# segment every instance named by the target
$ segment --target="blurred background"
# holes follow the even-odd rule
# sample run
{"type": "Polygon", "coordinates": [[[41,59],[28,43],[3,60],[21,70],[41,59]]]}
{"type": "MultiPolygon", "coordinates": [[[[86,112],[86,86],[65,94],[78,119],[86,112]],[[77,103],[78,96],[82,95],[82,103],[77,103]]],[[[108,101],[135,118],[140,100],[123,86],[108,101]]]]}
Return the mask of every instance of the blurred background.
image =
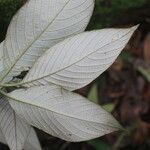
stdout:
{"type": "MultiPolygon", "coordinates": [[[[113,28],[122,27],[127,27],[135,25],[140,24],[139,28],[137,30],[121,55],[111,67],[104,73],[92,83],[86,87],[77,91],[75,91],[87,97],[92,101],[101,105],[108,111],[112,113],[117,119],[128,131],[124,131],[110,134],[94,140],[81,143],[69,143],[50,136],[38,130],[37,129],[37,133],[40,139],[43,149],[44,150],[118,150],[150,150],[150,0],[96,0],[96,4],[93,16],[87,30],[99,29],[104,28],[115,27],[113,28]]],[[[16,12],[23,4],[27,0],[0,0],[0,42],[4,39],[8,25],[12,17],[16,12]]],[[[7,146],[0,144],[0,150],[8,150],[7,146]]]]}

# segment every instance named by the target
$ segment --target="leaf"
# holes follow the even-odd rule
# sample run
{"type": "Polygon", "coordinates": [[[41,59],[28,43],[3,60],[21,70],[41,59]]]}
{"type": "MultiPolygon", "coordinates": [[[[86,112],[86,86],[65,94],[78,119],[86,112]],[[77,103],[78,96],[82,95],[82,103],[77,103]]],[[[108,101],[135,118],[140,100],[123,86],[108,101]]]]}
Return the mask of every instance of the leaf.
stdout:
{"type": "Polygon", "coordinates": [[[0,43],[0,74],[1,76],[1,72],[2,72],[4,67],[2,66],[4,65],[3,62],[3,43],[4,42],[0,43]]]}
{"type": "Polygon", "coordinates": [[[2,131],[1,130],[0,128],[0,142],[4,144],[8,144],[7,143],[4,136],[3,135],[2,131]]]}
{"type": "Polygon", "coordinates": [[[0,128],[0,143],[7,144],[7,143],[4,136],[3,135],[2,131],[1,130],[0,128]]]}
{"type": "Polygon", "coordinates": [[[98,89],[97,84],[94,84],[91,89],[89,93],[88,98],[89,100],[98,104],[98,90],[97,92],[98,89]]]}
{"type": "Polygon", "coordinates": [[[95,148],[95,150],[111,150],[111,147],[107,144],[105,142],[98,140],[100,139],[94,139],[96,140],[92,140],[87,143],[89,144],[95,148]]]}
{"type": "MultiPolygon", "coordinates": [[[[35,132],[33,128],[31,127],[30,131],[29,136],[27,139],[27,141],[25,145],[25,149],[28,150],[41,150],[41,147],[39,141],[35,132]]],[[[8,102],[4,102],[4,100],[2,99],[0,99],[0,102],[4,103],[3,104],[3,106],[1,106],[0,107],[0,118],[2,117],[1,110],[3,109],[5,110],[2,110],[6,113],[7,113],[5,109],[8,108],[6,109],[11,109],[7,112],[10,113],[13,111],[9,103],[8,102]],[[2,107],[5,105],[6,105],[5,108],[2,107]]],[[[3,73],[4,73],[3,62],[3,43],[4,43],[3,41],[0,45],[0,76],[2,72],[3,73]]],[[[2,131],[1,130],[1,126],[0,128],[0,141],[5,144],[7,144],[7,143],[4,136],[3,135],[2,131]]],[[[8,124],[10,120],[9,119],[7,124],[6,122],[6,126],[8,124]]],[[[24,126],[22,127],[26,126],[25,127],[29,125],[22,125],[24,126]]],[[[9,114],[5,114],[8,116],[9,116],[9,114]]],[[[27,124],[24,122],[23,122],[23,124],[27,124]]],[[[21,130],[18,132],[22,132],[21,130]]],[[[11,134],[13,135],[13,131],[11,134]]],[[[17,120],[19,119],[20,121],[19,117],[17,120]]],[[[10,116],[12,116],[11,114],[10,116]]],[[[21,120],[20,122],[22,122],[21,120]]],[[[15,142],[14,140],[13,142],[15,142]]],[[[19,144],[21,144],[20,142],[19,144]]]]}
{"type": "Polygon", "coordinates": [[[39,140],[35,131],[32,127],[30,131],[30,132],[24,147],[25,149],[26,150],[42,150],[39,140]]]}
{"type": "MultiPolygon", "coordinates": [[[[32,127],[31,128],[31,129],[28,137],[24,147],[25,150],[41,150],[41,147],[38,139],[36,133],[32,127]]],[[[8,144],[7,143],[4,136],[3,135],[2,131],[0,129],[0,142],[4,144],[8,144]]]]}
{"type": "Polygon", "coordinates": [[[129,40],[131,36],[137,27],[137,26],[131,28],[125,29],[106,29],[83,33],[67,39],[65,41],[61,42],[53,47],[46,51],[43,56],[39,58],[35,64],[24,79],[22,84],[26,84],[26,86],[40,85],[44,85],[49,83],[53,83],[59,85],[68,90],[72,91],[83,87],[88,84],[96,78],[106,70],[115,60],[125,46],[129,40]]]}
{"type": "MultiPolygon", "coordinates": [[[[4,41],[0,43],[0,81],[1,79],[4,75],[7,70],[4,68],[4,54],[3,53],[4,41]]],[[[7,77],[6,80],[8,81],[12,79],[12,77],[10,78],[11,77],[7,77]]]]}
{"type": "Polygon", "coordinates": [[[24,144],[30,131],[30,126],[27,124],[17,116],[11,107],[8,101],[3,98],[0,98],[0,128],[11,150],[22,150],[24,146],[24,144]]]}
{"type": "Polygon", "coordinates": [[[115,106],[113,103],[109,103],[107,104],[106,104],[102,106],[104,110],[105,109],[107,112],[111,112],[110,113],[114,110],[115,106]]]}
{"type": "Polygon", "coordinates": [[[32,66],[35,61],[44,51],[57,43],[65,38],[70,36],[84,31],[91,17],[94,5],[94,0],[75,0],[77,1],[71,0],[29,0],[19,11],[13,18],[9,27],[7,33],[4,46],[4,56],[5,68],[8,70],[1,80],[4,82],[8,81],[4,79],[9,76],[9,78],[18,75],[21,71],[28,70],[32,66]]]}
{"type": "Polygon", "coordinates": [[[138,71],[146,78],[149,83],[150,81],[150,69],[149,68],[147,69],[140,67],[138,67],[138,71]]]}
{"type": "Polygon", "coordinates": [[[108,113],[100,107],[92,102],[88,101],[83,97],[71,92],[64,90],[57,86],[53,85],[49,85],[45,86],[33,87],[26,89],[22,89],[14,91],[8,95],[12,99],[9,99],[11,105],[18,115],[22,116],[27,122],[36,127],[56,137],[58,137],[67,141],[71,141],[76,142],[89,140],[120,129],[119,123],[108,113]]]}

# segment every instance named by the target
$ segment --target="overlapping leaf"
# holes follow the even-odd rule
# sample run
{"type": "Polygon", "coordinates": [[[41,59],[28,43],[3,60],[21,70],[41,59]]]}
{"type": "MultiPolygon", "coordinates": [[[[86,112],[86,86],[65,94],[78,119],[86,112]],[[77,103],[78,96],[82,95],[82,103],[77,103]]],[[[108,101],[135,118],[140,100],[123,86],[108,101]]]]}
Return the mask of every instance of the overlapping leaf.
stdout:
{"type": "Polygon", "coordinates": [[[99,106],[87,100],[83,97],[77,94],[64,90],[57,86],[53,85],[46,86],[40,86],[17,90],[8,95],[13,99],[9,99],[11,105],[17,114],[21,115],[27,122],[36,127],[54,136],[68,141],[72,141],[76,142],[79,141],[83,141],[95,138],[114,131],[117,131],[120,127],[117,121],[108,113],[99,106]]]}
{"type": "MultiPolygon", "coordinates": [[[[25,150],[41,150],[41,147],[39,141],[35,132],[33,128],[31,126],[30,132],[24,147],[25,150]]],[[[3,135],[2,131],[1,130],[0,128],[0,142],[4,144],[8,144],[7,143],[4,136],[3,135]]]]}
{"type": "Polygon", "coordinates": [[[94,5],[94,0],[29,0],[19,11],[13,18],[9,27],[5,41],[4,48],[4,64],[7,71],[4,75],[1,80],[2,82],[6,82],[10,80],[14,76],[18,75],[22,70],[28,70],[39,56],[48,48],[67,37],[84,31],[90,19],[94,5]]]}
{"type": "Polygon", "coordinates": [[[8,101],[3,98],[0,98],[0,128],[11,150],[22,150],[24,146],[26,140],[29,134],[31,127],[21,119],[18,116],[11,107],[8,101]]]}
{"type": "Polygon", "coordinates": [[[24,79],[22,83],[25,84],[29,84],[26,86],[40,85],[44,85],[49,83],[53,83],[62,87],[68,90],[75,90],[80,88],[86,85],[92,81],[96,78],[108,68],[115,60],[125,46],[129,40],[131,36],[137,27],[137,26],[131,28],[125,29],[106,29],[89,32],[82,33],[73,37],[69,38],[46,51],[44,55],[38,59],[38,60],[32,68],[24,79]]]}
{"type": "Polygon", "coordinates": [[[34,129],[32,127],[30,131],[30,132],[24,147],[25,150],[42,150],[41,146],[36,133],[34,129]]]}
{"type": "MultiPolygon", "coordinates": [[[[33,128],[29,126],[26,122],[20,119],[15,113],[8,102],[5,98],[1,98],[0,101],[0,142],[5,143],[3,144],[8,144],[11,149],[12,150],[22,150],[23,146],[25,149],[26,150],[41,150],[41,147],[35,132],[33,128]],[[25,142],[25,146],[24,147],[24,142],[25,142]],[[28,135],[29,132],[29,137],[28,135]],[[26,141],[27,138],[27,143],[26,141]]],[[[0,76],[5,73],[5,71],[3,67],[3,43],[4,43],[3,41],[0,45],[0,63],[1,67],[0,76]]]]}

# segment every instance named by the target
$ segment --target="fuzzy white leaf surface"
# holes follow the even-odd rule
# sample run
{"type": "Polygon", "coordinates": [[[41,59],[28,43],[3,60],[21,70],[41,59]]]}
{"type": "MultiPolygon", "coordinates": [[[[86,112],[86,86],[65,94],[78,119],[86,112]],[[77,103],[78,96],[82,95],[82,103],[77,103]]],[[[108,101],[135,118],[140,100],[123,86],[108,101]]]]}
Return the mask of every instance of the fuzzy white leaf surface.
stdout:
{"type": "Polygon", "coordinates": [[[113,118],[113,116],[104,110],[99,106],[89,101],[85,98],[77,94],[64,90],[57,86],[53,85],[49,85],[45,86],[33,87],[26,89],[22,89],[14,91],[8,95],[13,98],[9,100],[11,105],[16,112],[18,114],[24,118],[28,123],[54,136],[63,139],[63,140],[75,142],[84,141],[99,137],[114,131],[117,131],[120,127],[119,123],[113,118]]]}
{"type": "Polygon", "coordinates": [[[106,29],[89,32],[82,33],[75,36],[67,39],[64,41],[59,43],[45,52],[43,56],[39,58],[22,82],[23,84],[28,83],[27,87],[28,86],[41,85],[45,85],[51,83],[58,85],[68,90],[72,91],[83,87],[88,84],[96,78],[101,74],[107,69],[108,69],[118,56],[127,43],[131,37],[137,26],[125,29],[106,29]]]}
{"type": "Polygon", "coordinates": [[[25,122],[17,115],[16,114],[10,105],[8,101],[3,98],[0,98],[0,128],[5,138],[7,143],[11,150],[22,150],[24,146],[26,140],[30,131],[31,127],[25,122]]]}
{"type": "MultiPolygon", "coordinates": [[[[30,132],[24,147],[25,150],[42,150],[37,136],[36,133],[32,127],[31,126],[30,132]]],[[[4,144],[8,144],[7,143],[4,136],[3,135],[2,131],[1,130],[0,128],[0,142],[4,144]]]]}
{"type": "Polygon", "coordinates": [[[9,81],[7,79],[11,78],[17,75],[22,71],[27,70],[31,67],[37,58],[47,49],[54,45],[65,38],[70,36],[84,31],[91,17],[93,11],[94,5],[94,0],[29,0],[18,12],[13,18],[8,29],[5,41],[4,48],[4,62],[7,72],[1,80],[5,82],[9,81]]]}

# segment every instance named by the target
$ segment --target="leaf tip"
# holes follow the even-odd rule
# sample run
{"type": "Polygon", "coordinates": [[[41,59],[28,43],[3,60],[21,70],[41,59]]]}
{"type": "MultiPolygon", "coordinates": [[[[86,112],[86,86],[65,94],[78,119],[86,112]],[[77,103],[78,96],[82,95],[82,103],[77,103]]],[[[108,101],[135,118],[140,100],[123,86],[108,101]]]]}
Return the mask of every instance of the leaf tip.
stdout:
{"type": "Polygon", "coordinates": [[[132,27],[131,26],[131,30],[135,31],[136,30],[137,30],[140,25],[141,24],[138,24],[136,25],[132,27]]]}
{"type": "Polygon", "coordinates": [[[117,119],[112,116],[113,120],[112,121],[112,126],[114,129],[114,131],[124,131],[125,130],[123,126],[116,120],[117,119]]]}

